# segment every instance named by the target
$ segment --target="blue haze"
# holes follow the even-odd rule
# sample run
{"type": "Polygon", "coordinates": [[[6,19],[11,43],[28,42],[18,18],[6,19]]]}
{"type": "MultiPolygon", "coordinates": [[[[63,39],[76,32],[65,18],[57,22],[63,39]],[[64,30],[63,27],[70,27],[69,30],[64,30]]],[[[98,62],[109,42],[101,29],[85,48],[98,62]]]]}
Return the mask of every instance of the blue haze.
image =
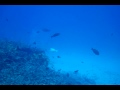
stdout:
{"type": "Polygon", "coordinates": [[[97,84],[120,84],[120,76],[119,78],[120,72],[119,73],[120,64],[120,29],[120,6],[118,5],[12,5],[1,5],[0,8],[0,38],[7,38],[15,41],[22,42],[29,45],[35,45],[31,44],[35,41],[37,47],[42,48],[45,50],[51,61],[54,64],[55,70],[61,69],[64,72],[74,72],[75,70],[79,70],[79,74],[87,75],[87,76],[91,78],[96,79],[97,84]],[[93,48],[97,49],[100,53],[100,55],[96,55],[92,52],[91,48],[93,48]],[[60,35],[51,39],[51,35],[58,32],[60,35]],[[57,52],[52,52],[51,53],[50,48],[54,48],[59,51],[57,52]],[[50,32],[43,32],[42,29],[43,29],[46,28],[50,30],[50,32]],[[52,56],[56,57],[58,55],[62,57],[59,59],[57,58],[53,59],[52,56]],[[39,31],[39,33],[35,32],[39,31]],[[85,62],[83,63],[80,62],[85,62]]]}

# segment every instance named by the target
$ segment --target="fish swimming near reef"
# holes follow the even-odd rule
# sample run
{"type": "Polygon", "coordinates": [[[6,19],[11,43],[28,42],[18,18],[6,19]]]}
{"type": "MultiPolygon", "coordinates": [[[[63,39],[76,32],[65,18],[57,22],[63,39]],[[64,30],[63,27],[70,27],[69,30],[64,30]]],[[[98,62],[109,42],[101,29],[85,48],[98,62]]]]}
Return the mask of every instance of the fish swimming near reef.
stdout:
{"type": "Polygon", "coordinates": [[[74,73],[75,74],[77,74],[79,70],[75,70],[74,73]]]}
{"type": "Polygon", "coordinates": [[[99,51],[93,48],[91,48],[91,49],[95,55],[99,55],[99,51]]]}
{"type": "Polygon", "coordinates": [[[52,35],[51,38],[55,37],[60,35],[60,33],[56,33],[52,35]]]}
{"type": "Polygon", "coordinates": [[[59,51],[53,48],[50,48],[50,51],[53,52],[57,52],[59,51]]]}

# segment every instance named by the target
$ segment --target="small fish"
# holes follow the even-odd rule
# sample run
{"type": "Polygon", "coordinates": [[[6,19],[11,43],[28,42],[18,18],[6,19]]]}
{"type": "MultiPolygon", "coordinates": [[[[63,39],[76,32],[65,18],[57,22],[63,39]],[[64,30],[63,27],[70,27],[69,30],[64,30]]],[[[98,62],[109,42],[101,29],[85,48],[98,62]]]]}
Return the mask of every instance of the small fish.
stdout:
{"type": "Polygon", "coordinates": [[[62,58],[59,56],[57,56],[57,58],[62,58]]]}
{"type": "Polygon", "coordinates": [[[50,32],[50,30],[48,29],[42,29],[43,32],[50,32]]]}
{"type": "Polygon", "coordinates": [[[91,49],[95,55],[99,55],[99,51],[95,49],[91,48],[93,49],[91,49]]]}
{"type": "Polygon", "coordinates": [[[75,73],[76,74],[77,74],[79,70],[77,70],[73,72],[75,73]]]}
{"type": "Polygon", "coordinates": [[[61,35],[59,34],[61,33],[56,33],[52,35],[51,38],[54,37],[61,35]]]}
{"type": "Polygon", "coordinates": [[[59,51],[53,48],[50,48],[50,51],[53,52],[57,52],[59,51]]]}

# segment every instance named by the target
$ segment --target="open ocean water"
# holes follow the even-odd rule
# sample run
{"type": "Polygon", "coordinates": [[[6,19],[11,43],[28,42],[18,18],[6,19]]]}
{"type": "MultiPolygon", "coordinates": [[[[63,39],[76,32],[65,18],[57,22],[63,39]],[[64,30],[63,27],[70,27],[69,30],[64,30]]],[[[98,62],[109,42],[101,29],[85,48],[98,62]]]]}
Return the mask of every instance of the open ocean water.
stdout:
{"type": "Polygon", "coordinates": [[[0,5],[0,85],[120,85],[120,35],[120,5],[0,5]]]}

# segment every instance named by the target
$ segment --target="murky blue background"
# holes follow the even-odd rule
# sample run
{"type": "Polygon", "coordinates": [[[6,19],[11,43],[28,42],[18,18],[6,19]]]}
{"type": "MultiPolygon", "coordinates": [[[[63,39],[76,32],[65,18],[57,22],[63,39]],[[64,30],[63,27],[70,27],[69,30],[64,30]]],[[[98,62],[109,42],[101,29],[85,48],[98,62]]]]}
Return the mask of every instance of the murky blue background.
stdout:
{"type": "Polygon", "coordinates": [[[119,72],[120,64],[120,10],[120,6],[118,5],[0,5],[0,38],[7,38],[14,41],[21,42],[34,47],[38,47],[44,49],[51,62],[55,69],[56,70],[62,69],[62,72],[69,72],[71,73],[75,71],[75,70],[79,70],[79,74],[88,76],[90,78],[95,79],[97,84],[120,84],[120,70],[119,72]],[[94,48],[98,50],[100,54],[96,55],[92,52],[91,48],[94,48]],[[52,38],[50,37],[55,33],[60,33],[60,35],[56,37],[52,38]],[[50,47],[55,49],[59,51],[58,52],[54,52],[50,51],[50,47]],[[46,29],[50,30],[49,32],[45,32],[41,30],[46,29]],[[61,58],[57,58],[58,54],[61,58]],[[33,44],[33,42],[36,42],[36,45],[33,44]],[[39,33],[36,32],[39,31],[39,33]]]}

